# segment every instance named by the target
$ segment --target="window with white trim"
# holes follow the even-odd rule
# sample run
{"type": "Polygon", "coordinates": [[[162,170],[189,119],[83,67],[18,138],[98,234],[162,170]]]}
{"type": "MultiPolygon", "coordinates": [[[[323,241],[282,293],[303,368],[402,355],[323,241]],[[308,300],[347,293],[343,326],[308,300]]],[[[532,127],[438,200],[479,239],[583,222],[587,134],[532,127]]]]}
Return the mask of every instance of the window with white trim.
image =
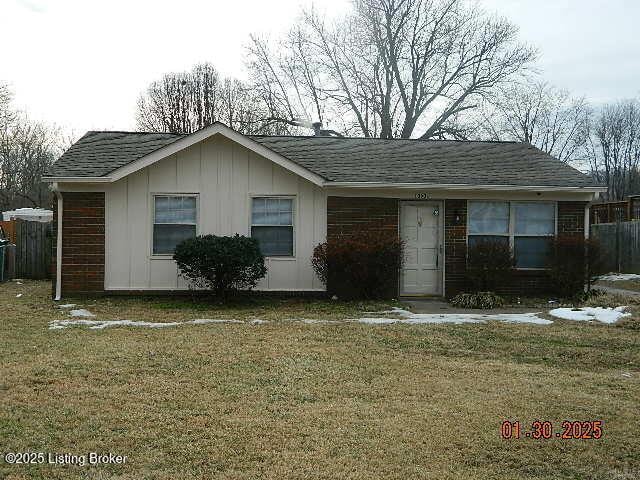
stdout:
{"type": "Polygon", "coordinates": [[[294,256],[294,203],[292,197],[254,197],[252,201],[251,222],[251,237],[258,240],[262,254],[266,256],[294,256]]]}
{"type": "Polygon", "coordinates": [[[546,202],[507,202],[485,201],[469,201],[468,206],[468,241],[469,247],[481,240],[489,240],[503,242],[513,249],[517,268],[546,268],[548,254],[552,239],[556,232],[556,209],[554,203],[546,202]]]}
{"type": "Polygon", "coordinates": [[[196,236],[197,220],[197,200],[196,195],[154,195],[153,242],[153,255],[173,254],[176,246],[183,241],[196,236]]]}

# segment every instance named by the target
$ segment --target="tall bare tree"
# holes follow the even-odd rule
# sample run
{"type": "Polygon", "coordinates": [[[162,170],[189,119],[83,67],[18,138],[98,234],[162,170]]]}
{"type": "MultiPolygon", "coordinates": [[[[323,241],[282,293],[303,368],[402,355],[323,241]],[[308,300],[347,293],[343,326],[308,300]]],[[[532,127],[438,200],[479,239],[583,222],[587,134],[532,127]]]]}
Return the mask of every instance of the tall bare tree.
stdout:
{"type": "Polygon", "coordinates": [[[0,129],[4,129],[9,122],[15,118],[15,113],[11,107],[12,95],[8,85],[4,83],[0,83],[0,129]]]}
{"type": "Polygon", "coordinates": [[[31,120],[24,113],[14,110],[11,104],[12,96],[7,86],[0,86],[0,210],[5,210],[22,207],[48,207],[50,194],[46,185],[41,182],[41,176],[61,152],[61,138],[59,130],[31,120]]]}
{"type": "Polygon", "coordinates": [[[608,186],[607,197],[612,200],[621,199],[630,194],[640,194],[640,100],[626,100],[603,106],[591,126],[591,133],[588,156],[593,176],[608,186]]]}
{"type": "Polygon", "coordinates": [[[459,114],[473,108],[498,85],[526,67],[536,57],[533,50],[517,42],[517,28],[506,20],[489,16],[476,6],[470,6],[463,0],[355,0],[352,11],[344,19],[330,24],[313,9],[304,11],[301,19],[283,40],[274,45],[262,38],[253,35],[249,51],[249,65],[253,84],[270,109],[269,121],[293,124],[300,118],[323,121],[346,133],[371,137],[434,138],[459,135],[451,121],[459,114]]]}
{"type": "Polygon", "coordinates": [[[206,63],[197,65],[189,72],[166,74],[159,80],[152,83],[138,101],[137,121],[140,129],[158,132],[183,133],[191,133],[218,120],[243,133],[281,133],[285,128],[262,121],[266,110],[260,98],[250,89],[237,79],[222,78],[211,64],[206,63]]]}
{"type": "Polygon", "coordinates": [[[588,126],[590,109],[585,99],[572,97],[568,91],[559,89],[543,81],[528,78],[521,82],[504,85],[479,109],[475,119],[477,129],[474,136],[484,139],[519,141],[531,144],[563,161],[571,161],[582,157],[588,137],[588,126]]]}

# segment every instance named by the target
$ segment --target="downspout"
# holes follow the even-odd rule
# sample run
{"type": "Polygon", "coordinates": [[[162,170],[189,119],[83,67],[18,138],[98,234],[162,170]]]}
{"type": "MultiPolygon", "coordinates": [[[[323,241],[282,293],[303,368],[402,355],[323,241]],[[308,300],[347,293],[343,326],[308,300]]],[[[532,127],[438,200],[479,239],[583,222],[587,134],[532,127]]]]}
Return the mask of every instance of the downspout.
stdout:
{"type": "Polygon", "coordinates": [[[585,205],[584,214],[584,237],[585,239],[589,239],[590,235],[590,206],[591,202],[590,202],[585,205]]]}
{"type": "Polygon", "coordinates": [[[587,274],[586,283],[586,292],[589,292],[591,289],[591,275],[590,254],[589,250],[590,246],[588,243],[590,236],[590,208],[591,202],[589,202],[585,205],[584,212],[584,236],[586,248],[586,254],[585,263],[586,261],[589,268],[585,269],[587,274]]]}
{"type": "Polygon", "coordinates": [[[62,264],[62,231],[63,209],[63,197],[58,187],[58,183],[54,182],[52,185],[52,189],[57,199],[57,225],[56,248],[56,284],[54,301],[58,301],[61,299],[62,264]]]}

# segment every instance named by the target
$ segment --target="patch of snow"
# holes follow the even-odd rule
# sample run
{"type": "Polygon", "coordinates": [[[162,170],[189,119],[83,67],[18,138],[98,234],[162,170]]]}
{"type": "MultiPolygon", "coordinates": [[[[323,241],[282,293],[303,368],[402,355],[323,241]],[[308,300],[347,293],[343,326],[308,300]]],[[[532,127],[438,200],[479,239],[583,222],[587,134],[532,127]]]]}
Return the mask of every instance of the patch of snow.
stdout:
{"type": "Polygon", "coordinates": [[[178,324],[190,323],[193,324],[200,324],[223,323],[244,323],[243,321],[234,319],[196,319],[191,321],[185,322],[178,322],[178,324]]]}
{"type": "Polygon", "coordinates": [[[298,319],[293,321],[298,321],[305,324],[331,324],[342,323],[336,320],[315,319],[298,319]]]}
{"type": "Polygon", "coordinates": [[[640,274],[628,273],[629,274],[615,273],[610,273],[599,277],[599,280],[608,281],[613,281],[613,282],[617,281],[640,280],[640,274]]]}
{"type": "Polygon", "coordinates": [[[142,327],[151,328],[160,328],[171,327],[188,324],[198,325],[216,323],[245,323],[241,321],[233,319],[197,319],[189,321],[179,322],[153,322],[143,321],[121,320],[90,320],[78,319],[76,320],[55,320],[50,322],[49,329],[61,329],[73,326],[87,326],[91,329],[101,329],[118,326],[142,327]]]}
{"type": "Polygon", "coordinates": [[[395,323],[400,322],[401,319],[393,319],[389,318],[375,317],[368,318],[364,317],[366,318],[359,318],[354,320],[363,323],[377,325],[391,324],[395,323]]]}
{"type": "Polygon", "coordinates": [[[538,317],[536,313],[502,314],[480,314],[476,313],[466,314],[417,314],[395,307],[392,310],[380,313],[393,313],[398,315],[402,318],[372,317],[367,317],[355,319],[357,322],[376,325],[380,325],[397,323],[410,324],[452,324],[475,323],[484,323],[487,321],[499,321],[509,323],[528,323],[546,325],[553,323],[553,321],[538,317]]]}
{"type": "Polygon", "coordinates": [[[623,377],[627,378],[631,378],[632,376],[632,374],[628,372],[625,372],[621,374],[623,377]]]}
{"type": "Polygon", "coordinates": [[[96,315],[85,309],[74,309],[76,310],[71,310],[69,313],[70,316],[75,317],[95,317],[96,315]]]}
{"type": "Polygon", "coordinates": [[[23,282],[17,281],[16,284],[19,285],[23,285],[23,282]]]}
{"type": "Polygon", "coordinates": [[[269,323],[268,321],[260,319],[255,319],[250,322],[252,324],[264,324],[269,323]]]}
{"type": "Polygon", "coordinates": [[[21,293],[19,294],[18,295],[17,293],[16,298],[19,298],[23,296],[23,294],[21,293]]]}
{"type": "Polygon", "coordinates": [[[526,323],[544,325],[548,325],[553,323],[553,320],[544,319],[537,316],[537,313],[523,313],[519,314],[504,314],[490,315],[491,319],[493,319],[509,323],[526,323]]]}
{"type": "Polygon", "coordinates": [[[58,308],[63,309],[72,308],[78,306],[75,304],[62,304],[57,306],[58,308]]]}
{"type": "Polygon", "coordinates": [[[593,307],[585,307],[577,309],[565,308],[559,308],[551,310],[549,314],[555,317],[567,320],[582,321],[598,321],[602,323],[611,324],[616,323],[620,318],[624,317],[631,316],[631,313],[625,313],[626,306],[620,306],[615,308],[593,307]]]}

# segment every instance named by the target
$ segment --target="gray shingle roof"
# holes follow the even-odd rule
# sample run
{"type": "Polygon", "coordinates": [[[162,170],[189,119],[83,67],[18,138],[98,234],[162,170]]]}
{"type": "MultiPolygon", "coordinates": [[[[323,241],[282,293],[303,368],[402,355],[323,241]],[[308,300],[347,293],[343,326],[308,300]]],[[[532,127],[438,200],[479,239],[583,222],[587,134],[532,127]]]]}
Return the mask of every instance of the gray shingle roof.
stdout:
{"type": "MultiPolygon", "coordinates": [[[[265,136],[250,136],[257,142],[330,181],[404,183],[570,187],[592,187],[597,185],[591,178],[530,145],[514,142],[434,141],[323,137],[265,136]]],[[[88,177],[105,176],[114,170],[179,139],[180,135],[156,133],[122,132],[88,132],[54,163],[47,176],[57,177],[68,176],[88,177]]]]}
{"type": "Polygon", "coordinates": [[[516,142],[442,141],[427,141],[398,139],[388,140],[382,139],[319,137],[252,137],[260,143],[316,173],[333,181],[447,184],[542,186],[595,186],[594,182],[586,175],[530,145],[516,142]]]}
{"type": "Polygon", "coordinates": [[[52,166],[45,176],[60,177],[97,177],[104,176],[116,169],[129,163],[179,139],[181,135],[161,133],[107,132],[89,131],[66,151],[52,166]]]}

